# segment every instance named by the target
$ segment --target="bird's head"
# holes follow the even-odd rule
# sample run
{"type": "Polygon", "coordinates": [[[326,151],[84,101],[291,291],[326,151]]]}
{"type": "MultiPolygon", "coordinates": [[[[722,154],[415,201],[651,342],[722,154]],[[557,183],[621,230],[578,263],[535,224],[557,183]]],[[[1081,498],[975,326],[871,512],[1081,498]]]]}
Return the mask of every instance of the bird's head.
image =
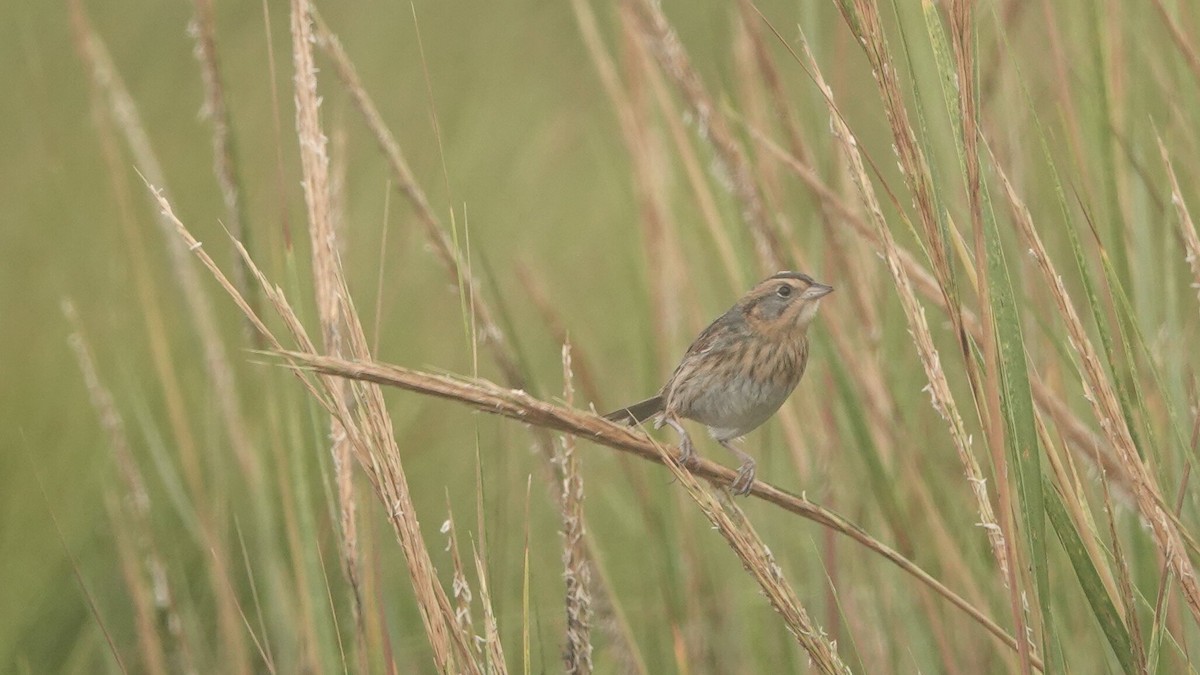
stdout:
{"type": "Polygon", "coordinates": [[[776,274],[756,285],[741,301],[748,319],[765,331],[805,332],[815,316],[821,299],[834,290],[831,286],[817,282],[805,273],[785,271],[776,274]]]}

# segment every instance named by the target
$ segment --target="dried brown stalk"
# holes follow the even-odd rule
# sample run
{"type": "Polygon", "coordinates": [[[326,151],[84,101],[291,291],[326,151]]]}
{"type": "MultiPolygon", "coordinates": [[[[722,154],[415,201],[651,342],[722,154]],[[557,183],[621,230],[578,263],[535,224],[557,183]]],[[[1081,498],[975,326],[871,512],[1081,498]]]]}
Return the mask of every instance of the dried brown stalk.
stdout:
{"type": "Polygon", "coordinates": [[[1156,139],[1171,186],[1171,200],[1177,212],[1179,232],[1186,252],[1185,259],[1189,266],[1193,276],[1192,288],[1197,291],[1197,298],[1200,299],[1200,238],[1197,234],[1197,230],[1187,205],[1183,198],[1179,183],[1173,166],[1166,148],[1160,136],[1156,139]]]}
{"type": "MultiPolygon", "coordinates": [[[[248,672],[247,648],[235,598],[231,591],[228,550],[207,507],[208,500],[199,455],[175,372],[171,364],[164,337],[165,327],[157,312],[146,315],[156,366],[163,375],[170,413],[196,514],[203,546],[212,553],[214,564],[208,569],[216,600],[218,628],[223,649],[227,650],[229,667],[236,672],[248,672]]],[[[207,296],[202,290],[197,273],[189,264],[186,249],[173,233],[173,225],[160,217],[157,222],[172,260],[171,270],[184,295],[188,317],[194,322],[205,356],[206,370],[234,453],[250,485],[261,485],[261,465],[251,446],[239,405],[233,370],[225,352],[207,296]]],[[[103,104],[116,128],[121,133],[139,171],[162,178],[163,173],[135,104],[116,68],[101,36],[93,29],[80,0],[72,0],[69,6],[75,47],[91,78],[94,99],[103,104]]],[[[140,259],[135,261],[139,292],[144,302],[153,303],[153,292],[140,259]]],[[[105,156],[111,162],[116,151],[105,141],[105,156]]],[[[131,252],[139,256],[143,251],[138,241],[131,252]]],[[[126,218],[126,224],[132,232],[132,223],[126,218]]],[[[107,123],[101,136],[107,137],[107,123]]]]}
{"type": "MultiPolygon", "coordinates": [[[[927,243],[931,245],[930,256],[934,272],[943,293],[951,289],[951,262],[945,242],[939,230],[938,217],[934,203],[933,184],[927,160],[917,141],[915,132],[908,115],[897,70],[888,45],[877,6],[873,0],[853,0],[837,3],[847,24],[867,56],[893,137],[894,148],[905,180],[911,194],[927,243]]],[[[957,327],[961,322],[954,317],[958,310],[956,303],[951,301],[952,317],[957,327]]]]}
{"type": "Polygon", "coordinates": [[[856,138],[845,122],[833,101],[832,93],[805,41],[804,48],[811,74],[829,106],[832,125],[851,169],[851,176],[867,209],[889,270],[892,276],[929,384],[927,388],[934,408],[947,424],[954,445],[957,451],[980,514],[980,525],[985,529],[1003,578],[1007,579],[1009,563],[1004,535],[996,520],[981,470],[971,448],[971,443],[942,367],[939,353],[934,344],[924,309],[916,298],[911,280],[882,212],[871,181],[866,171],[856,138]]]}
{"type": "Polygon", "coordinates": [[[713,241],[730,289],[740,293],[747,283],[730,235],[722,220],[711,183],[706,177],[696,150],[689,138],[682,117],[673,110],[668,90],[658,69],[646,68],[646,78],[652,88],[659,107],[663,112],[661,117],[667,128],[684,169],[689,185],[695,195],[697,205],[702,215],[706,231],[713,241]]]}
{"type": "MultiPolygon", "coordinates": [[[[182,291],[187,309],[186,315],[194,324],[204,351],[206,368],[234,455],[251,485],[262,485],[261,462],[249,440],[246,423],[242,415],[235,375],[225,350],[209,300],[200,285],[196,270],[188,264],[187,253],[175,235],[173,225],[159,217],[157,221],[172,263],[170,269],[182,291]]],[[[98,94],[103,98],[134,159],[137,170],[152,183],[165,191],[165,176],[133,99],[116,69],[108,50],[99,34],[93,29],[79,0],[71,0],[70,7],[76,47],[88,70],[98,94]]]]}
{"type": "MultiPolygon", "coordinates": [[[[326,353],[344,356],[343,324],[350,309],[345,307],[339,254],[338,235],[334,228],[327,140],[321,125],[315,66],[312,49],[313,38],[308,0],[292,0],[291,23],[295,77],[296,126],[299,141],[304,193],[308,216],[314,286],[318,317],[326,353]]],[[[360,667],[366,666],[363,596],[350,440],[341,420],[334,414],[330,420],[330,438],[339,514],[340,538],[339,552],[343,569],[353,596],[353,612],[360,667]]],[[[352,405],[350,388],[344,383],[331,383],[334,388],[333,395],[352,405]]]]}
{"type": "MultiPolygon", "coordinates": [[[[173,212],[169,203],[159,194],[158,203],[187,246],[194,253],[277,352],[292,364],[305,387],[323,404],[342,415],[344,420],[355,419],[342,401],[325,395],[334,387],[320,384],[330,377],[341,377],[402,388],[428,395],[462,402],[485,412],[501,415],[538,427],[566,432],[662,464],[657,444],[636,430],[615,424],[595,414],[560,407],[535,398],[522,390],[506,389],[484,380],[463,380],[363,360],[351,361],[319,355],[279,288],[271,284],[252,262],[242,247],[237,248],[303,351],[285,350],[274,335],[252,311],[249,305],[173,212]],[[311,370],[321,375],[319,381],[307,376],[311,370]]],[[[358,427],[348,427],[360,463],[388,508],[388,516],[410,561],[410,570],[425,622],[453,620],[453,610],[441,587],[432,581],[432,567],[418,530],[386,410],[381,417],[365,413],[359,415],[370,427],[376,447],[357,435],[358,427]]],[[[1015,640],[983,613],[915,564],[838,514],[762,481],[755,482],[751,494],[846,536],[887,559],[956,606],[1011,649],[1017,649],[1015,640]]],[[[735,471],[701,458],[692,473],[726,486],[735,478],[735,471]]],[[[449,662],[444,641],[434,642],[431,628],[431,642],[440,653],[439,662],[449,662]]],[[[365,339],[358,330],[354,352],[364,351],[365,339]]],[[[381,398],[374,403],[382,410],[381,398]]]]}
{"type": "MultiPolygon", "coordinates": [[[[455,523],[449,502],[449,492],[446,496],[447,506],[447,518],[441,529],[448,538],[448,549],[451,557],[453,568],[452,594],[455,601],[455,623],[460,633],[467,635],[474,635],[474,630],[471,607],[472,595],[460,551],[455,523]]],[[[476,652],[480,652],[480,646],[477,642],[472,645],[476,652]]]]}
{"type": "MultiPolygon", "coordinates": [[[[194,0],[196,16],[188,29],[195,41],[195,55],[200,64],[205,96],[202,114],[212,125],[213,168],[225,207],[224,225],[236,239],[251,248],[249,235],[244,226],[245,221],[230,118],[217,54],[215,16],[212,0],[194,0]]],[[[258,294],[249,286],[245,268],[236,255],[232,264],[232,275],[235,283],[255,308],[258,309],[258,294]]],[[[244,327],[247,339],[259,338],[248,322],[244,327]]]]}
{"type": "MultiPolygon", "coordinates": [[[[282,350],[278,353],[295,367],[306,371],[372,382],[462,403],[482,411],[510,418],[531,425],[572,434],[652,462],[663,463],[657,443],[637,430],[613,423],[593,413],[562,407],[536,398],[523,391],[507,389],[482,379],[466,379],[417,371],[383,363],[336,359],[314,353],[282,350]]],[[[962,610],[1012,649],[1016,649],[1016,642],[996,624],[973,606],[899,553],[877,540],[839,514],[765,482],[757,481],[749,494],[846,536],[887,559],[962,610]]],[[[701,457],[690,471],[696,476],[722,486],[730,484],[737,472],[701,457]]]]}
{"type": "MultiPolygon", "coordinates": [[[[562,491],[561,508],[563,520],[563,549],[564,577],[566,585],[566,646],[564,654],[565,671],[573,675],[587,675],[592,672],[591,615],[591,570],[584,539],[583,500],[584,494],[583,481],[573,435],[564,434],[557,446],[557,458],[561,474],[562,491]]],[[[563,343],[564,400],[569,407],[574,407],[574,391],[570,343],[563,343]]]]}
{"type": "MultiPolygon", "coordinates": [[[[385,156],[397,186],[408,199],[422,226],[424,234],[454,285],[469,296],[467,304],[479,336],[502,375],[505,383],[516,389],[527,389],[528,383],[519,367],[517,355],[495,318],[496,314],[480,289],[480,285],[462,253],[450,239],[411,170],[398,143],[359,78],[355,68],[336,36],[314,10],[313,15],[318,45],[334,63],[335,70],[385,156]]],[[[540,429],[533,429],[534,442],[548,467],[554,453],[552,439],[540,429]]],[[[626,651],[633,653],[636,649],[631,637],[622,633],[618,638],[626,644],[626,651]]],[[[605,584],[597,583],[596,591],[611,597],[611,592],[605,584]]],[[[616,606],[615,598],[610,598],[610,604],[616,606]]],[[[547,470],[544,475],[549,478],[553,474],[547,470]]]]}
{"type": "MultiPolygon", "coordinates": [[[[515,387],[526,388],[526,382],[515,355],[496,319],[493,309],[480,292],[480,284],[442,225],[408,164],[401,149],[360,80],[356,70],[337,37],[314,10],[313,15],[316,43],[333,62],[337,75],[346,88],[384,154],[397,186],[408,199],[435,253],[449,274],[454,285],[468,294],[470,307],[483,344],[489,348],[493,359],[505,377],[515,387]]],[[[547,443],[544,454],[551,455],[552,451],[547,443]]]]}
{"type": "Polygon", "coordinates": [[[673,82],[694,113],[696,129],[700,137],[712,145],[733,194],[741,205],[743,218],[753,237],[761,271],[774,272],[788,267],[780,253],[783,249],[758,192],[745,151],[735,136],[723,113],[717,108],[658,3],[653,0],[635,0],[635,13],[648,45],[662,69],[673,82]]]}
{"type": "Polygon", "coordinates": [[[484,634],[482,638],[484,651],[487,658],[487,675],[506,675],[507,669],[503,649],[499,634],[498,624],[491,601],[490,591],[487,582],[487,573],[485,564],[478,550],[473,548],[474,562],[480,585],[480,595],[484,610],[484,634]]]}
{"type": "MultiPolygon", "coordinates": [[[[348,436],[353,453],[382,503],[405,556],[411,581],[436,664],[441,672],[481,673],[470,645],[471,638],[458,631],[454,621],[454,609],[440,584],[421,533],[389,415],[379,387],[360,384],[351,385],[353,407],[341,394],[341,385],[328,376],[313,379],[298,372],[307,390],[332,414],[337,416],[348,436]]],[[[187,249],[195,254],[273,349],[282,349],[281,343],[252,310],[248,303],[174,213],[169,202],[156,190],[155,196],[163,215],[174,227],[187,249]]],[[[271,284],[253,262],[239,242],[233,242],[248,268],[300,347],[315,354],[315,346],[279,288],[271,284]]],[[[348,314],[344,315],[348,351],[356,358],[370,358],[366,338],[353,307],[345,300],[350,297],[338,269],[339,291],[348,314]]]]}
{"type": "Polygon", "coordinates": [[[818,670],[827,675],[850,673],[837,654],[836,646],[830,642],[824,631],[813,623],[771,553],[742,511],[729,497],[729,493],[722,489],[720,500],[713,488],[704,486],[662,446],[655,443],[654,447],[663,461],[740,558],[744,567],[756,580],[773,607],[783,618],[789,630],[805,650],[818,670]]]}
{"type": "MultiPolygon", "coordinates": [[[[635,649],[635,641],[630,627],[621,608],[607,592],[609,585],[600,559],[594,556],[595,546],[586,527],[586,520],[581,511],[580,516],[584,537],[582,544],[589,557],[589,568],[593,573],[593,587],[598,593],[593,604],[593,625],[600,627],[611,640],[625,666],[624,672],[646,673],[645,667],[635,649]]],[[[517,269],[517,274],[531,301],[537,309],[555,340],[563,344],[569,341],[569,334],[560,314],[550,301],[545,289],[531,268],[521,264],[517,269]]],[[[573,345],[571,361],[572,370],[589,405],[600,407],[602,398],[591,368],[586,365],[587,361],[577,347],[573,345]]],[[[645,496],[627,456],[621,455],[621,467],[639,497],[645,496]]],[[[645,499],[637,499],[644,518],[649,518],[652,507],[647,504],[645,499]]]]}

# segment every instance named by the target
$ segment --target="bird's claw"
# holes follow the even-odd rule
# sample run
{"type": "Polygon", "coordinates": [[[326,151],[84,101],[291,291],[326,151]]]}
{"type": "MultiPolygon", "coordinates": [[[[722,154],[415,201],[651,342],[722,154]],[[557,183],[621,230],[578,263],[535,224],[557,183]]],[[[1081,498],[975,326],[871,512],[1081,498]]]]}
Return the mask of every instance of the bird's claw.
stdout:
{"type": "Polygon", "coordinates": [[[740,466],[737,474],[730,487],[733,494],[739,496],[744,496],[749,494],[755,481],[756,466],[754,462],[746,462],[740,466]]]}
{"type": "Polygon", "coordinates": [[[695,468],[697,461],[697,457],[690,438],[684,435],[679,445],[679,453],[677,457],[677,462],[681,465],[690,469],[695,468]]]}

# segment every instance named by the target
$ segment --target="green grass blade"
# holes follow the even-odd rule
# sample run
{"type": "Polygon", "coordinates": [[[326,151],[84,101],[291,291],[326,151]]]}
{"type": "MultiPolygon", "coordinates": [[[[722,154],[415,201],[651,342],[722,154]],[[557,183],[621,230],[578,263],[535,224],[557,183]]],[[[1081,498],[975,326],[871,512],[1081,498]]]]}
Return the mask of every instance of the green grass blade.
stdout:
{"type": "Polygon", "coordinates": [[[1010,462],[1017,467],[1017,486],[1029,549],[1029,561],[1033,569],[1038,602],[1042,615],[1044,654],[1054,653],[1053,624],[1049,600],[1051,596],[1045,536],[1045,513],[1042,495],[1041,447],[1036,432],[1033,403],[1023,336],[1009,269],[995,220],[988,189],[981,183],[989,291],[994,319],[1000,382],[1001,411],[1005,418],[1007,450],[1010,462]]]}
{"type": "Polygon", "coordinates": [[[1122,668],[1127,675],[1136,675],[1141,672],[1135,662],[1129,634],[1103,584],[1096,568],[1066,511],[1059,494],[1046,478],[1042,483],[1043,502],[1046,514],[1063,548],[1066,552],[1090,607],[1122,668]]]}
{"type": "MultiPolygon", "coordinates": [[[[1011,276],[986,183],[981,180],[979,197],[983,223],[989,293],[997,351],[1001,410],[1006,428],[1005,443],[1009,461],[1016,468],[1017,490],[1028,548],[1027,555],[1032,568],[1043,630],[1043,653],[1048,657],[1057,652],[1053,636],[1053,622],[1050,605],[1049,563],[1045,545],[1045,516],[1041,491],[1042,473],[1040,463],[1041,450],[1035,429],[1033,404],[1023,335],[1011,276]]],[[[958,98],[958,76],[937,8],[927,0],[922,3],[923,16],[937,68],[947,114],[955,129],[954,142],[960,170],[965,180],[967,175],[967,157],[963,139],[962,111],[958,98]]],[[[1054,662],[1047,657],[1048,672],[1054,662]]]]}
{"type": "MultiPolygon", "coordinates": [[[[1060,497],[1047,478],[1043,477],[1042,502],[1047,516],[1069,558],[1092,611],[1123,669],[1129,675],[1141,672],[1135,659],[1130,633],[1120,617],[1073,523],[1068,516],[1060,497]]],[[[1018,80],[1026,107],[1033,120],[1047,169],[1053,184],[1054,194],[1070,245],[1094,317],[1100,318],[1099,306],[1075,228],[1057,164],[1054,160],[1047,135],[1023,77],[1018,71],[1018,80]]],[[[1097,321],[1100,334],[1107,347],[1111,342],[1104,323],[1097,321]]]]}

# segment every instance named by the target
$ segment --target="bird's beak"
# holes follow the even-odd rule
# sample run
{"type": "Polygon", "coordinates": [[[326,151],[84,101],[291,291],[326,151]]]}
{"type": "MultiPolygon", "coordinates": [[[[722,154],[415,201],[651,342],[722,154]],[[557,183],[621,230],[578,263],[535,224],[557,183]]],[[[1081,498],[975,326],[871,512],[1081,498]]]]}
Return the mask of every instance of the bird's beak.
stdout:
{"type": "Polygon", "coordinates": [[[814,300],[819,299],[833,292],[834,288],[831,286],[819,283],[815,283],[808,288],[805,292],[805,296],[809,299],[814,300]]]}

